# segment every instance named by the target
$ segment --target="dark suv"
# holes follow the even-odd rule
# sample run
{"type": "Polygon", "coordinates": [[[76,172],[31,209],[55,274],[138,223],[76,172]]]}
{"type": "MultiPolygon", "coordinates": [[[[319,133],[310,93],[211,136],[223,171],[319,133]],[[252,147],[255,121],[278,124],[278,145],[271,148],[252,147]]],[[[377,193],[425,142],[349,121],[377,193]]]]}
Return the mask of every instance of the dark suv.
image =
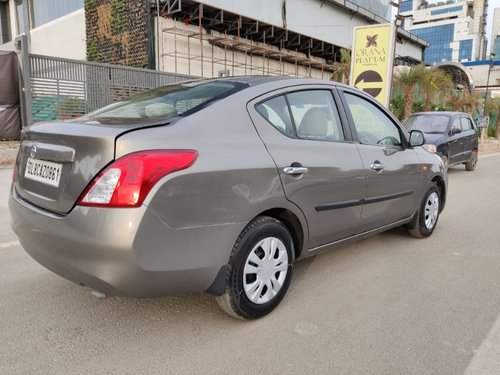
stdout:
{"type": "Polygon", "coordinates": [[[442,158],[446,168],[453,165],[460,164],[465,164],[466,171],[474,171],[478,158],[478,142],[477,129],[475,123],[468,114],[460,112],[422,112],[411,115],[403,122],[403,126],[408,130],[421,130],[425,135],[426,144],[434,145],[436,148],[436,153],[442,158]]]}

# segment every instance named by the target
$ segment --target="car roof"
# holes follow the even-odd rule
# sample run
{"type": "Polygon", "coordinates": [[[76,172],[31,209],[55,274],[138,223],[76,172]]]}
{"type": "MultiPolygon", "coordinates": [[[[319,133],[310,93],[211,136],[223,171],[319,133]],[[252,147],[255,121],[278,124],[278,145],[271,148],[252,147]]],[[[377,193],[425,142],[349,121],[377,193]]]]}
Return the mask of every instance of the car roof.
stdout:
{"type": "Polygon", "coordinates": [[[235,76],[215,78],[201,79],[196,81],[215,81],[228,82],[243,83],[249,86],[256,86],[268,83],[275,82],[281,82],[284,84],[319,84],[329,84],[337,86],[342,86],[347,87],[347,86],[337,82],[333,81],[323,80],[314,78],[302,77],[295,77],[273,76],[264,76],[249,75],[245,76],[235,76]]]}
{"type": "Polygon", "coordinates": [[[469,116],[467,113],[463,112],[459,112],[441,111],[431,111],[427,112],[420,112],[414,113],[411,115],[409,116],[424,115],[422,116],[433,115],[442,115],[446,116],[451,117],[459,115],[464,115],[469,116]]]}

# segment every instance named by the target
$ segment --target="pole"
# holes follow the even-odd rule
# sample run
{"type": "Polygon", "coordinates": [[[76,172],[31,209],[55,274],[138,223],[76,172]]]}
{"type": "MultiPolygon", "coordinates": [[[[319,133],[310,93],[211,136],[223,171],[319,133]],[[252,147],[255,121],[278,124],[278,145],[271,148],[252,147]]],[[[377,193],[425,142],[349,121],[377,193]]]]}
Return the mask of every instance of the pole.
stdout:
{"type": "Polygon", "coordinates": [[[28,1],[23,1],[22,4],[22,16],[24,29],[23,31],[26,36],[26,46],[29,53],[31,50],[31,44],[30,25],[29,8],[28,1]]]}
{"type": "MultiPolygon", "coordinates": [[[[489,118],[486,106],[487,106],[488,93],[489,87],[489,82],[491,70],[493,64],[493,60],[496,54],[492,53],[490,55],[490,60],[488,68],[487,80],[486,87],[484,102],[484,105],[483,116],[488,116],[488,119],[489,118]]],[[[481,135],[481,143],[484,142],[489,126],[489,120],[486,128],[482,128],[481,135]]]]}
{"type": "Polygon", "coordinates": [[[160,29],[160,5],[159,0],[157,0],[156,3],[157,10],[156,27],[156,55],[156,71],[158,71],[162,70],[161,67],[162,56],[160,54],[160,35],[162,35],[160,29]]]}
{"type": "Polygon", "coordinates": [[[394,38],[393,47],[392,66],[390,79],[391,79],[389,94],[389,98],[388,109],[390,110],[391,103],[392,99],[392,95],[394,78],[394,71],[396,64],[396,60],[395,62],[396,57],[397,41],[398,26],[398,22],[400,19],[400,6],[401,0],[397,0],[397,3],[393,1],[390,4],[397,7],[397,12],[396,17],[394,21],[394,38]]]}

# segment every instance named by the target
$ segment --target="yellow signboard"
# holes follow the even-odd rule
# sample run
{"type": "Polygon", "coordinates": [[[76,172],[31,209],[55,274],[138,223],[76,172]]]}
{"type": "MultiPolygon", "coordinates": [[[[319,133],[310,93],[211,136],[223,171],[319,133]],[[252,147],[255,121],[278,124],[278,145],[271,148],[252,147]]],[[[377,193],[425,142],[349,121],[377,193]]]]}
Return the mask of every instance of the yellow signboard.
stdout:
{"type": "Polygon", "coordinates": [[[387,107],[389,106],[389,100],[394,54],[393,50],[394,46],[394,29],[392,24],[382,24],[378,25],[374,25],[358,27],[354,28],[353,46],[351,58],[351,71],[350,84],[371,95],[381,103],[387,107]]]}

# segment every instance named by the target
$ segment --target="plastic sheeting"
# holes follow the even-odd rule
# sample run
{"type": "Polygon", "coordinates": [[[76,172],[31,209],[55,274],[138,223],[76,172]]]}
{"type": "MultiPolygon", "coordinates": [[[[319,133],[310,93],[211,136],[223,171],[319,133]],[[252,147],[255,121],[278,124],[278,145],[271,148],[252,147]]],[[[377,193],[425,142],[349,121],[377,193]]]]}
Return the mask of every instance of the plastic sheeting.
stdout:
{"type": "Polygon", "coordinates": [[[16,53],[0,51],[0,140],[19,140],[21,128],[20,108],[19,87],[19,62],[16,53]]]}

